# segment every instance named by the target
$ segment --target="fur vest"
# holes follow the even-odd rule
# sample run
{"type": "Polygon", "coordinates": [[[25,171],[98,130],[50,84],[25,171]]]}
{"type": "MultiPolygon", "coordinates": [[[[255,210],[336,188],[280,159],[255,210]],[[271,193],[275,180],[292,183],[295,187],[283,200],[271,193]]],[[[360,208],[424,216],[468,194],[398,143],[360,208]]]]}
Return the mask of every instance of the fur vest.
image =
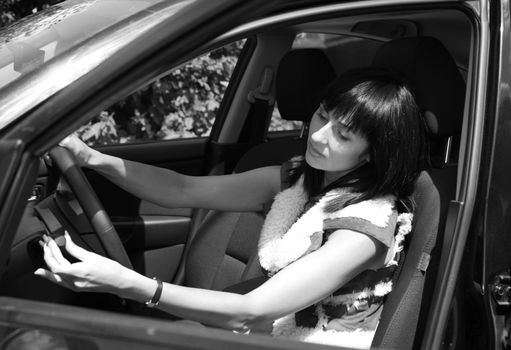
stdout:
{"type": "MultiPolygon", "coordinates": [[[[403,213],[398,216],[395,207],[395,197],[390,195],[360,202],[330,213],[324,211],[325,204],[336,197],[346,195],[346,190],[336,189],[327,193],[315,204],[302,214],[308,198],[300,179],[295,185],[282,191],[276,196],[262,229],[258,247],[259,260],[262,268],[271,276],[298,259],[319,248],[322,244],[328,223],[333,223],[332,229],[346,228],[370,234],[382,232],[386,232],[385,237],[376,237],[393,250],[393,258],[380,270],[375,273],[364,286],[360,288],[360,280],[363,284],[367,279],[352,281],[329,297],[299,313],[286,316],[274,322],[272,335],[303,341],[360,348],[369,348],[374,334],[384,298],[392,289],[392,267],[398,264],[399,253],[403,248],[404,237],[411,231],[412,213],[403,213]],[[361,324],[355,328],[345,326],[349,317],[358,317],[357,312],[367,312],[376,320],[370,324],[361,324]],[[306,326],[297,323],[298,315],[306,312],[315,322],[306,326]],[[332,308],[342,308],[344,315],[337,319],[338,312],[331,313],[332,308]],[[355,288],[347,291],[346,288],[355,288]]],[[[366,315],[363,320],[372,318],[366,315]]]]}

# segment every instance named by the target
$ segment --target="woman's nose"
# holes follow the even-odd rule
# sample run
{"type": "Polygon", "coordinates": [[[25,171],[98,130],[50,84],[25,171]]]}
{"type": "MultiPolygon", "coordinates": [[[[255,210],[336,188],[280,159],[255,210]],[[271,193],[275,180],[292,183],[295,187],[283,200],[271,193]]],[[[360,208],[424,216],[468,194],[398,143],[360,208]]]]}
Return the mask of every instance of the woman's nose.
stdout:
{"type": "Polygon", "coordinates": [[[313,133],[312,132],[311,138],[314,142],[324,144],[326,144],[327,140],[327,134],[330,124],[331,123],[327,123],[313,133]]]}

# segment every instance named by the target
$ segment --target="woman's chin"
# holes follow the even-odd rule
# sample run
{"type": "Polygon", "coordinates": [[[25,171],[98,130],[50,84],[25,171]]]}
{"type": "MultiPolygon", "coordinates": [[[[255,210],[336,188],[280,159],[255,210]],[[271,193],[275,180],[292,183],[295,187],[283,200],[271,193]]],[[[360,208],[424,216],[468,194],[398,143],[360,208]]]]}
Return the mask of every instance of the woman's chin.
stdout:
{"type": "Polygon", "coordinates": [[[309,166],[313,167],[313,162],[311,162],[311,157],[308,151],[305,152],[305,158],[304,156],[305,161],[309,166]]]}
{"type": "Polygon", "coordinates": [[[305,154],[305,160],[307,164],[313,168],[317,169],[322,170],[318,161],[317,158],[309,154],[308,150],[305,154]]]}

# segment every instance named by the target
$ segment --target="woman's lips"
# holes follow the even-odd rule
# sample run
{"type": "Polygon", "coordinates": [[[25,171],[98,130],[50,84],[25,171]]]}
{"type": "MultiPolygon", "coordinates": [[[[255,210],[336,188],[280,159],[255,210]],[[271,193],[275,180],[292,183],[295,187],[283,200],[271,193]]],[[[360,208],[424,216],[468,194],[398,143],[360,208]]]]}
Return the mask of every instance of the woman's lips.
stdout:
{"type": "Polygon", "coordinates": [[[308,148],[308,149],[311,154],[312,155],[316,157],[323,157],[323,156],[322,152],[318,151],[309,141],[308,148]]]}

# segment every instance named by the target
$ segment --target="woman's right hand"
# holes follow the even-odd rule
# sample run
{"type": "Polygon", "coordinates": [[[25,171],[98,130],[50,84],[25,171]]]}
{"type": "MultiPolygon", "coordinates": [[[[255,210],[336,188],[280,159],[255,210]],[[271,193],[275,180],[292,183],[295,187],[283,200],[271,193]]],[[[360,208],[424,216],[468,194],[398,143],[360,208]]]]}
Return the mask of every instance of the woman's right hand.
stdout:
{"type": "Polygon", "coordinates": [[[64,237],[65,243],[64,247],[67,252],[78,261],[72,263],[64,257],[59,247],[55,241],[47,235],[43,235],[42,240],[38,243],[43,247],[44,259],[48,269],[40,268],[35,271],[34,274],[45,278],[59,285],[75,291],[120,293],[120,288],[124,283],[124,277],[133,275],[128,270],[117,262],[81,248],[72,241],[66,230],[64,237]]]}
{"type": "Polygon", "coordinates": [[[96,151],[87,145],[74,134],[71,134],[58,143],[59,145],[69,150],[73,155],[77,163],[81,167],[86,167],[89,163],[93,153],[96,151]]]}

